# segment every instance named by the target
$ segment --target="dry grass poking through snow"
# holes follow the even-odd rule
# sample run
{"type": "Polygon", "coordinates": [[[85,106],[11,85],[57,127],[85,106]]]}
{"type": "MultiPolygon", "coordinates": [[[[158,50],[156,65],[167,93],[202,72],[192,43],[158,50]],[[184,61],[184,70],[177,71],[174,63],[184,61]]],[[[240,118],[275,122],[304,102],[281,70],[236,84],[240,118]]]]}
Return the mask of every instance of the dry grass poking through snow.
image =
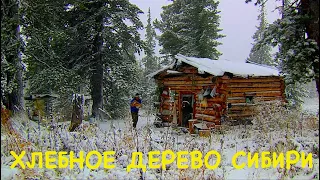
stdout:
{"type": "MultiPolygon", "coordinates": [[[[256,114],[253,118],[253,125],[250,129],[251,133],[255,133],[255,140],[259,148],[255,151],[260,151],[264,150],[277,153],[286,152],[291,150],[295,150],[299,152],[311,153],[313,154],[314,162],[318,161],[319,157],[319,116],[316,114],[311,114],[297,110],[291,110],[283,106],[281,102],[277,101],[273,101],[275,102],[257,105],[255,109],[256,114]]],[[[286,177],[293,178],[302,172],[305,174],[311,174],[311,178],[319,178],[319,168],[314,172],[315,169],[302,169],[300,164],[291,166],[293,167],[289,170],[277,168],[279,175],[279,179],[285,179],[286,177]]]]}
{"type": "MultiPolygon", "coordinates": [[[[144,126],[137,131],[133,130],[130,119],[126,119],[124,127],[117,127],[110,123],[111,129],[106,132],[95,126],[89,125],[86,121],[77,132],[68,132],[68,123],[59,124],[53,119],[47,122],[45,126],[29,120],[24,116],[18,116],[11,119],[14,135],[7,130],[1,131],[1,179],[126,179],[206,179],[289,179],[293,178],[300,179],[319,179],[319,126],[319,120],[317,116],[290,111],[276,103],[257,107],[253,125],[232,126],[218,132],[213,132],[209,138],[199,137],[184,133],[179,129],[173,127],[163,128],[156,128],[146,122],[144,126]],[[19,166],[14,169],[8,168],[15,159],[9,154],[10,149],[19,152],[23,150],[28,151],[24,161],[29,161],[30,153],[36,151],[44,152],[49,150],[60,151],[73,151],[77,153],[81,150],[88,152],[94,150],[101,152],[108,151],[116,151],[115,160],[116,168],[110,170],[104,169],[103,164],[97,169],[91,170],[84,165],[84,169],[80,169],[77,165],[72,169],[67,168],[61,169],[48,169],[35,167],[31,170],[22,170],[19,166]],[[138,169],[132,169],[131,172],[126,172],[126,168],[131,162],[131,153],[139,151],[144,153],[144,164],[148,163],[146,154],[150,151],[163,151],[171,148],[174,152],[183,151],[201,151],[203,155],[212,150],[218,151],[221,155],[221,164],[216,170],[210,170],[205,168],[195,169],[178,169],[176,163],[167,166],[166,170],[154,169],[147,168],[147,172],[143,173],[138,169]],[[290,170],[268,168],[266,169],[245,168],[241,170],[236,170],[231,163],[232,156],[238,151],[253,152],[269,151],[276,152],[285,152],[289,150],[295,150],[313,154],[314,168],[301,168],[301,164],[294,165],[290,170]]],[[[91,164],[98,162],[94,155],[90,160],[91,164]]],[[[246,158],[238,158],[238,163],[246,162],[246,158]]],[[[216,159],[212,156],[209,163],[214,164],[216,159]]]]}

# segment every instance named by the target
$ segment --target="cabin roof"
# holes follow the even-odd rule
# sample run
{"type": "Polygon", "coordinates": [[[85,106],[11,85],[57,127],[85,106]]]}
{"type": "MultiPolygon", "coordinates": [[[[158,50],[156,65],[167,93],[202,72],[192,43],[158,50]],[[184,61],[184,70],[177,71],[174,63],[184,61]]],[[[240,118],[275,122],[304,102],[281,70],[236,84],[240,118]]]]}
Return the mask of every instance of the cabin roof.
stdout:
{"type": "Polygon", "coordinates": [[[244,62],[237,62],[225,60],[214,60],[207,58],[203,58],[187,57],[183,55],[179,54],[175,56],[176,60],[174,63],[148,75],[148,77],[153,77],[165,71],[169,72],[173,70],[174,66],[183,62],[197,68],[199,74],[209,73],[215,76],[223,76],[226,72],[234,74],[234,75],[247,77],[248,76],[280,76],[280,72],[276,68],[269,66],[252,63],[244,62]]]}

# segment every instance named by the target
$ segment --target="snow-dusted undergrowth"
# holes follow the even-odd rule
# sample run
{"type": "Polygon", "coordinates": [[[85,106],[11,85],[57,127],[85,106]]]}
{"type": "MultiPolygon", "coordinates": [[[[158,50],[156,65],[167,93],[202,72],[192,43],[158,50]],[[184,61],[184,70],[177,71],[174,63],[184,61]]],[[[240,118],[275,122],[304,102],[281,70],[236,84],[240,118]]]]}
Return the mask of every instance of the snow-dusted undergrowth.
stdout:
{"type": "MultiPolygon", "coordinates": [[[[253,121],[254,125],[226,126],[219,131],[213,132],[210,137],[206,138],[183,133],[181,129],[172,127],[156,128],[151,125],[151,116],[139,118],[140,128],[133,130],[129,119],[122,120],[122,126],[117,126],[117,121],[105,122],[110,126],[107,131],[85,122],[77,132],[68,132],[69,122],[57,124],[54,120],[46,123],[46,127],[35,122],[27,120],[24,116],[16,116],[11,120],[15,133],[9,134],[7,129],[2,126],[1,137],[1,179],[22,179],[26,178],[41,179],[157,179],[293,179],[319,179],[319,119],[315,116],[303,114],[299,112],[293,112],[283,109],[277,105],[257,107],[257,115],[253,121]],[[14,159],[10,154],[10,149],[18,153],[22,150],[27,151],[28,156],[23,157],[25,162],[29,160],[31,152],[40,151],[44,152],[49,150],[60,151],[73,151],[78,152],[82,150],[86,152],[94,150],[101,152],[108,151],[116,151],[115,159],[116,169],[104,169],[103,164],[97,170],[90,170],[85,166],[81,170],[76,164],[75,168],[53,169],[38,168],[22,170],[18,167],[9,169],[14,159]],[[211,150],[217,150],[221,155],[221,164],[215,171],[204,168],[179,170],[174,162],[164,172],[159,169],[148,169],[144,174],[138,168],[126,173],[126,168],[131,162],[131,154],[137,151],[144,152],[144,163],[147,164],[147,152],[158,150],[162,151],[170,148],[175,152],[200,150],[204,155],[211,150]],[[285,152],[289,150],[302,151],[313,154],[313,168],[301,168],[301,163],[295,165],[289,170],[277,168],[258,169],[245,167],[241,170],[236,170],[231,163],[232,156],[238,151],[253,152],[269,151],[276,152],[285,152]]],[[[246,158],[238,158],[238,163],[246,162],[246,158]]],[[[91,164],[97,160],[92,155],[91,164]]],[[[216,160],[212,159],[209,163],[213,164],[216,160]]]]}

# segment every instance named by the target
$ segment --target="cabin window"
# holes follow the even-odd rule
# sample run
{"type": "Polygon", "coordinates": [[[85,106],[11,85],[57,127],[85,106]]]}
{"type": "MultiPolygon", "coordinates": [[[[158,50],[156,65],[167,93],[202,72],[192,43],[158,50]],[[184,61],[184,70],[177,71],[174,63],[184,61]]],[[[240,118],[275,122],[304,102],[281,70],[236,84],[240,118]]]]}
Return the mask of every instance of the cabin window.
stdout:
{"type": "Polygon", "coordinates": [[[254,104],[253,100],[253,96],[246,96],[246,103],[250,104],[254,104]]]}

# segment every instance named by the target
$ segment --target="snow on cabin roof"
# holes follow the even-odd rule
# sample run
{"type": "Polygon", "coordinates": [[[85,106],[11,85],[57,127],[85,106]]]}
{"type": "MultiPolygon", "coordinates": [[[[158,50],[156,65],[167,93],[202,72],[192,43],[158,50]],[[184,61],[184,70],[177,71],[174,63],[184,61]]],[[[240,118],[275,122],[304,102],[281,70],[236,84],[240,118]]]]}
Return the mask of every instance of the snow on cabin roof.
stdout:
{"type": "Polygon", "coordinates": [[[179,73],[176,71],[172,70],[175,64],[183,62],[192,66],[198,68],[198,72],[201,74],[207,73],[211,74],[215,76],[223,76],[225,72],[228,72],[238,76],[245,76],[243,77],[250,76],[280,76],[280,72],[275,68],[270,66],[262,65],[254,63],[238,62],[231,61],[225,60],[213,60],[208,58],[204,58],[188,57],[179,54],[174,57],[178,60],[178,61],[155,72],[148,75],[146,76],[149,77],[153,77],[158,74],[165,71],[169,74],[174,73],[179,73]]]}
{"type": "Polygon", "coordinates": [[[186,63],[197,68],[199,73],[203,73],[206,72],[213,75],[218,76],[223,76],[225,72],[227,72],[240,76],[279,76],[280,72],[275,68],[268,66],[261,65],[242,62],[238,62],[223,60],[212,60],[207,58],[203,58],[187,57],[180,54],[179,54],[175,56],[178,61],[186,63]]]}
{"type": "Polygon", "coordinates": [[[163,68],[154,72],[147,75],[146,77],[153,77],[158,74],[164,71],[166,71],[170,69],[174,69],[173,68],[175,64],[175,62],[171,64],[167,66],[166,66],[163,68]]]}

